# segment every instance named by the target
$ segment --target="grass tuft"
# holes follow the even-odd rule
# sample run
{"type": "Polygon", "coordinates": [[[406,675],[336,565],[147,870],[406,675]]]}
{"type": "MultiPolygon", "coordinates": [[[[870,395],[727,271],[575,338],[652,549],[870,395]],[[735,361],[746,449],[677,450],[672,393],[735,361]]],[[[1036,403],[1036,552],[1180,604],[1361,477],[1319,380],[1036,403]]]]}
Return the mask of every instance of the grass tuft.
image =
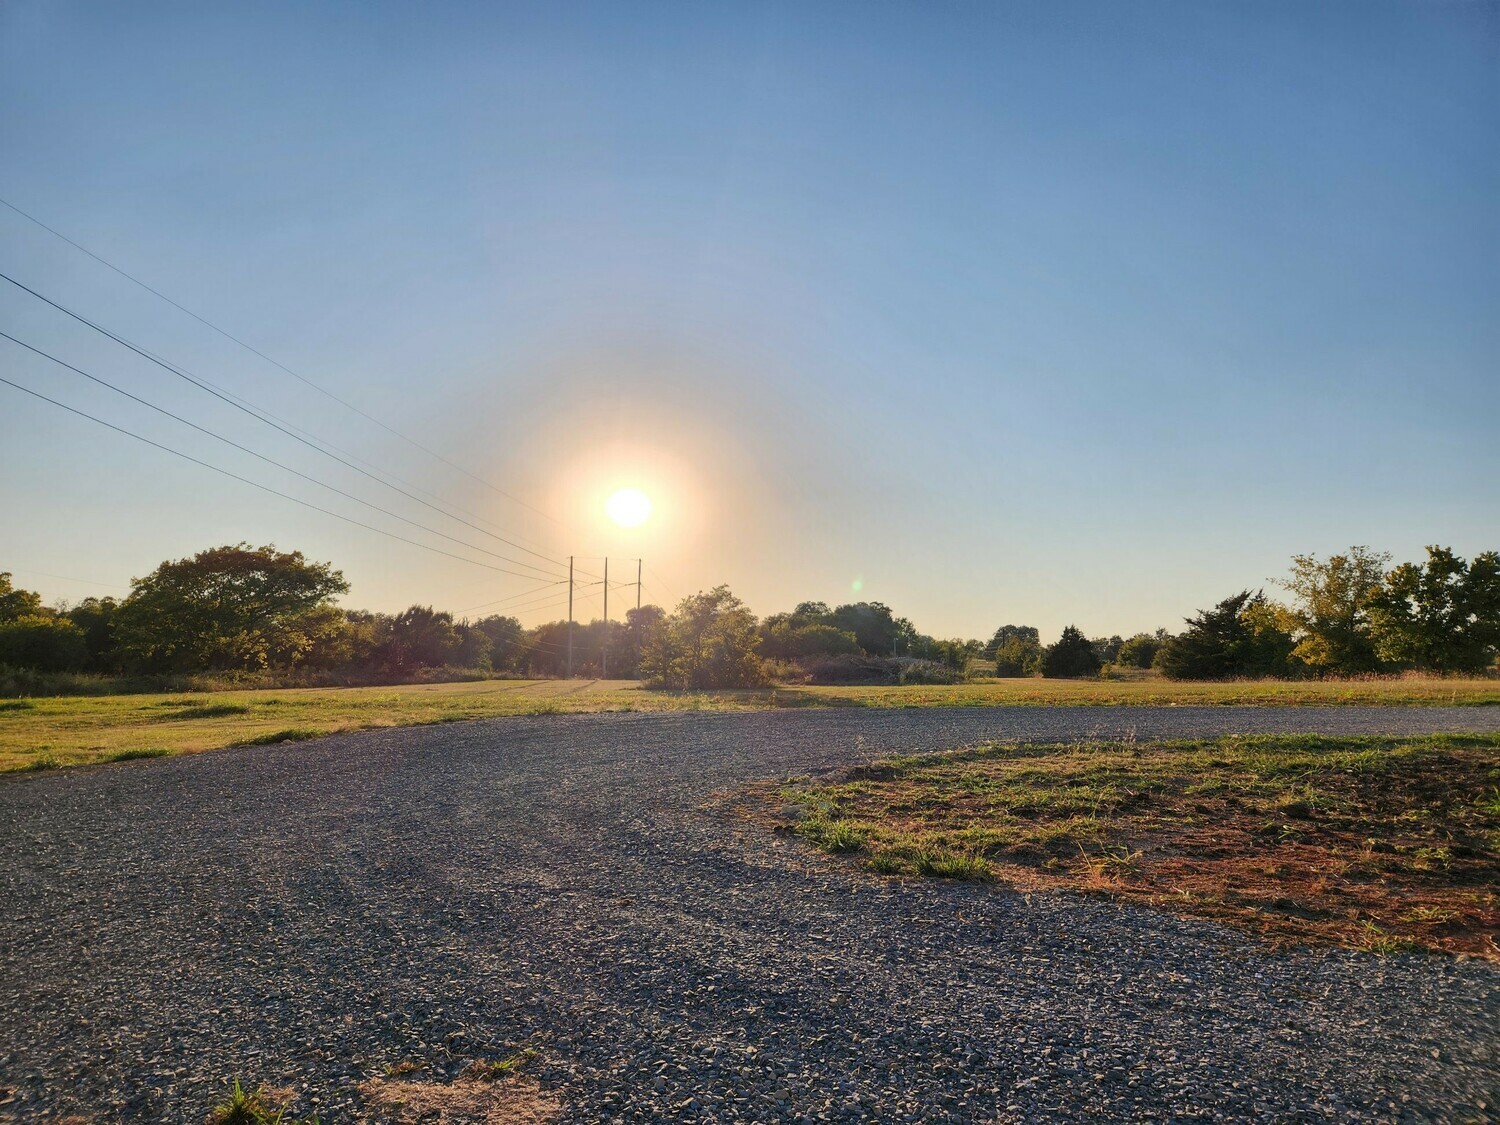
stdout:
{"type": "Polygon", "coordinates": [[[212,1108],[207,1119],[209,1125],[319,1125],[319,1117],[315,1114],[300,1119],[287,1117],[287,1110],[292,1098],[291,1093],[273,1094],[262,1086],[246,1091],[239,1078],[235,1078],[225,1097],[212,1108]]]}
{"type": "Polygon", "coordinates": [[[962,853],[935,852],[923,852],[917,857],[915,868],[919,874],[948,879],[978,882],[990,881],[994,876],[993,869],[987,860],[980,856],[962,853]]]}

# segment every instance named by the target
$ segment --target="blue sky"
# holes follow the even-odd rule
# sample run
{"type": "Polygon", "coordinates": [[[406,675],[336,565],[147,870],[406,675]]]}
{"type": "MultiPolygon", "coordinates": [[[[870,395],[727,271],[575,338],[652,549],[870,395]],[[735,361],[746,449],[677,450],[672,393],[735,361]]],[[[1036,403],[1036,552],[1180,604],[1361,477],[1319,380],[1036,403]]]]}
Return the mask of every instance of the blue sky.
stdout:
{"type": "MultiPolygon", "coordinates": [[[[0,207],[4,272],[550,556],[646,556],[648,600],[726,582],[764,614],[806,599],[877,598],[938,635],[985,635],[1006,620],[1104,633],[1150,629],[1283,573],[1290,554],[1367,543],[1407,559],[1434,541],[1468,554],[1500,546],[1500,16],[1481,5],[255,5],[73,5],[21,1],[0,10],[0,195],[530,507],[524,508],[302,385],[0,207]],[[638,484],[657,499],[657,516],[638,533],[605,528],[601,502],[615,484],[638,484]]],[[[165,559],[225,541],[273,542],[337,563],[355,584],[347,604],[393,610],[416,600],[461,612],[539,585],[400,544],[236,484],[0,387],[0,475],[7,485],[0,565],[50,598],[112,592],[165,559]]],[[[2,285],[0,327],[287,464],[461,538],[514,554],[273,432],[2,285]]],[[[465,554],[186,430],[0,341],[5,376],[269,485],[465,554]]],[[[556,616],[543,591],[528,620],[556,616]]]]}

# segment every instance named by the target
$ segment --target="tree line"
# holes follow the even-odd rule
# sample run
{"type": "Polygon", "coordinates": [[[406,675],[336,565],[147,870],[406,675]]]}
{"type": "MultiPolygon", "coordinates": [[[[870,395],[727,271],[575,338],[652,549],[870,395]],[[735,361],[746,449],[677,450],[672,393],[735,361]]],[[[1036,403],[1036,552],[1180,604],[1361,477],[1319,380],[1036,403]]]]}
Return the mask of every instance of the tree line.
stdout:
{"type": "Polygon", "coordinates": [[[1277,584],[1290,596],[1284,603],[1267,597],[1264,590],[1242,590],[1184,620],[1187,627],[1175,635],[1164,629],[1132,636],[1089,639],[1070,625],[1056,644],[1043,647],[1035,627],[1003,625],[984,648],[984,656],[994,661],[996,675],[1087,676],[1108,668],[1157,669],[1172,679],[1200,679],[1325,677],[1415,671],[1439,674],[1477,674],[1492,670],[1500,653],[1500,554],[1485,551],[1468,562],[1446,547],[1429,546],[1424,561],[1389,567],[1390,556],[1359,545],[1323,560],[1313,555],[1294,555],[1288,576],[1277,584]]]}
{"type": "Polygon", "coordinates": [[[566,674],[642,679],[651,685],[678,688],[749,686],[782,679],[818,682],[953,682],[990,661],[994,676],[1085,677],[1109,668],[1148,669],[1179,679],[1333,676],[1388,672],[1478,673],[1493,669],[1500,647],[1500,555],[1488,551],[1467,562],[1445,547],[1428,547],[1425,561],[1389,567],[1389,556],[1360,546],[1326,559],[1297,555],[1281,585],[1290,598],[1278,603],[1260,590],[1242,590],[1186,619],[1183,631],[1090,638],[1072,624],[1047,646],[1036,627],[1006,624],[987,641],[931,638],[880,602],[806,603],[760,620],[724,586],[685,598],[671,613],[652,604],[628,611],[623,621],[573,623],[558,620],[526,629],[514,616],[492,615],[470,621],[418,604],[392,615],[344,609],[333,601],[350,590],[341,572],[300,554],[238,543],[162,564],[121,599],[95,598],[49,607],[0,572],[0,667],[42,673],[84,672],[119,675],[279,672],[360,680],[419,678],[443,669],[548,677],[566,674]]]}

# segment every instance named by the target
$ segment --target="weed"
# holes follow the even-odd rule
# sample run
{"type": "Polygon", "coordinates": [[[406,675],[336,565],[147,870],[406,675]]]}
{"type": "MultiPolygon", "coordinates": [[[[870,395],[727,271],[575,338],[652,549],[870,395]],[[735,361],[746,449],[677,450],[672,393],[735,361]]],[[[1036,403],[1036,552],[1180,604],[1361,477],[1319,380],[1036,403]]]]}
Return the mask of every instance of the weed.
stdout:
{"type": "Polygon", "coordinates": [[[1490,816],[1500,817],[1500,787],[1494,787],[1488,795],[1482,796],[1478,806],[1481,813],[1490,816]]]}
{"type": "Polygon", "coordinates": [[[1416,952],[1422,951],[1422,945],[1410,939],[1387,933],[1372,921],[1366,921],[1354,938],[1355,947],[1371,953],[1386,955],[1416,952]]]}
{"type": "Polygon", "coordinates": [[[57,768],[61,765],[60,761],[53,755],[49,753],[39,753],[21,768],[26,772],[50,770],[57,768]]]}
{"type": "Polygon", "coordinates": [[[1413,865],[1419,869],[1429,871],[1447,871],[1452,867],[1453,853],[1448,847],[1423,847],[1417,849],[1413,854],[1413,865]]]}
{"type": "Polygon", "coordinates": [[[35,705],[30,699],[18,699],[14,700],[6,700],[0,701],[0,713],[18,711],[35,710],[35,705]]]}
{"type": "Polygon", "coordinates": [[[891,849],[885,849],[871,854],[865,865],[871,871],[877,874],[890,875],[897,875],[905,873],[908,869],[905,861],[897,852],[891,849]]]}
{"type": "Polygon", "coordinates": [[[292,1095],[273,1095],[262,1086],[249,1091],[245,1090],[239,1078],[235,1078],[225,1098],[214,1106],[208,1117],[208,1125],[319,1125],[317,1114],[301,1119],[288,1118],[286,1114],[292,1095]]]}
{"type": "Polygon", "coordinates": [[[1445,907],[1428,905],[1416,908],[1404,915],[1402,920],[1409,923],[1419,925],[1445,925],[1459,920],[1462,916],[1459,911],[1445,907]]]}

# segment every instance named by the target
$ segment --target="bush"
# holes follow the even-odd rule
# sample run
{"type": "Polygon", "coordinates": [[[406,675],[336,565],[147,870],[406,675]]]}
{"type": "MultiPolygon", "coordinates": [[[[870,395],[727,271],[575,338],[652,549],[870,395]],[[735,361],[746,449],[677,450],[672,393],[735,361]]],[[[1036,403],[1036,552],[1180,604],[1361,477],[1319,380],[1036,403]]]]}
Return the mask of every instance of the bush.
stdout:
{"type": "Polygon", "coordinates": [[[1141,633],[1135,635],[1124,641],[1116,655],[1116,663],[1124,667],[1146,669],[1152,666],[1162,643],[1158,638],[1150,634],[1141,633]]]}

